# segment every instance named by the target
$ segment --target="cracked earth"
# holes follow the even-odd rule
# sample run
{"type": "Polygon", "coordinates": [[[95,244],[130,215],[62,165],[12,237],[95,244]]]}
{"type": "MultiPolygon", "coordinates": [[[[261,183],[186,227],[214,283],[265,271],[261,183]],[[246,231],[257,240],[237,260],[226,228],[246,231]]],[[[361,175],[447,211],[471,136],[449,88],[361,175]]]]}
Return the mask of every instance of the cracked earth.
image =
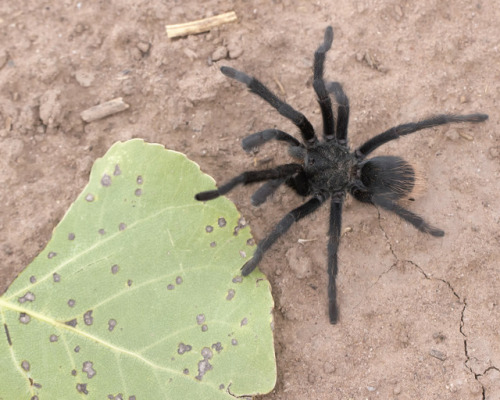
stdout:
{"type": "MultiPolygon", "coordinates": [[[[325,78],[342,82],[351,104],[349,139],[353,147],[392,126],[439,113],[488,113],[489,121],[475,125],[452,125],[424,131],[384,145],[376,153],[402,156],[417,167],[426,184],[408,207],[447,233],[441,239],[427,236],[385,211],[347,199],[344,211],[338,278],[340,323],[331,327],[327,314],[326,235],[328,206],[295,225],[269,252],[259,267],[270,279],[275,301],[275,337],[278,374],[276,389],[258,399],[379,399],[500,400],[500,213],[498,203],[500,188],[500,129],[498,115],[500,92],[500,9],[494,1],[385,0],[327,1],[284,0],[241,2],[231,0],[181,1],[128,0],[119,2],[47,1],[0,1],[0,294],[49,241],[52,230],[86,184],[92,163],[116,141],[139,137],[187,154],[220,183],[245,170],[289,162],[285,148],[274,142],[251,156],[241,151],[240,139],[253,132],[274,127],[296,135],[295,127],[238,84],[225,78],[217,68],[226,64],[256,76],[319,127],[321,118],[312,87],[312,57],[327,25],[333,25],[335,38],[325,64],[325,78]],[[165,36],[165,25],[190,21],[234,10],[239,21],[202,34],[171,40],[165,36]],[[86,124],[79,115],[83,110],[120,96],[130,107],[122,113],[86,124]]],[[[259,241],[289,209],[304,202],[283,188],[260,209],[250,205],[251,188],[244,187],[229,193],[259,241]]]]}
{"type": "MultiPolygon", "coordinates": [[[[476,381],[481,385],[482,399],[486,400],[486,389],[479,378],[485,375],[488,371],[492,370],[499,371],[495,366],[488,367],[484,372],[480,373],[474,370],[470,365],[470,358],[468,352],[468,339],[466,334],[464,331],[464,316],[467,306],[467,300],[458,294],[449,281],[439,277],[432,277],[427,273],[417,264],[411,260],[400,260],[395,252],[389,239],[380,221],[380,211],[378,211],[379,221],[379,226],[383,233],[391,250],[393,256],[396,260],[389,270],[384,272],[379,278],[384,274],[389,272],[400,262],[408,263],[418,270],[425,278],[425,279],[439,281],[445,284],[451,292],[463,306],[460,314],[460,318],[457,322],[457,326],[460,333],[463,337],[464,349],[464,365],[470,372],[476,381]]],[[[434,349],[430,351],[430,355],[438,359],[444,361],[446,356],[439,351],[434,349]]]]}

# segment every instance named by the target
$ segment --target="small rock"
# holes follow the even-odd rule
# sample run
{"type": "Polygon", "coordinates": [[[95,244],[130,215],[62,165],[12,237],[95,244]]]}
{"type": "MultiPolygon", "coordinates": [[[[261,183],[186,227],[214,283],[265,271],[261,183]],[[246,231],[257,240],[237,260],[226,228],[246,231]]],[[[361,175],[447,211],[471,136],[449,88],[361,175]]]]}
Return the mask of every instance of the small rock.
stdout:
{"type": "Polygon", "coordinates": [[[450,129],[445,133],[445,137],[450,140],[455,141],[459,138],[459,136],[458,132],[454,129],[450,129]]]}
{"type": "Polygon", "coordinates": [[[95,77],[94,73],[80,70],[75,73],[75,78],[79,84],[83,87],[90,87],[93,82],[95,78],[95,77]]]}
{"type": "Polygon", "coordinates": [[[328,375],[330,375],[334,373],[336,369],[335,365],[331,362],[330,361],[326,361],[323,365],[323,371],[328,375]]]}
{"type": "Polygon", "coordinates": [[[62,109],[62,107],[58,100],[61,92],[58,90],[52,89],[45,92],[40,99],[40,105],[39,112],[40,118],[46,126],[50,126],[57,125],[59,121],[62,109]]]}
{"type": "Polygon", "coordinates": [[[147,53],[150,49],[150,43],[144,41],[140,41],[137,45],[137,47],[143,54],[147,53]]]}
{"type": "Polygon", "coordinates": [[[229,45],[228,43],[229,58],[231,59],[235,59],[239,57],[243,54],[243,49],[239,43],[230,43],[229,45]]]}
{"type": "Polygon", "coordinates": [[[218,46],[214,52],[213,52],[211,57],[213,61],[216,61],[227,58],[228,52],[227,48],[223,46],[218,46]]]}
{"type": "Polygon", "coordinates": [[[490,147],[488,151],[489,156],[493,159],[496,158],[498,158],[500,154],[500,146],[495,146],[497,147],[490,147]]]}
{"type": "Polygon", "coordinates": [[[432,357],[436,358],[442,361],[445,361],[447,358],[446,354],[440,351],[435,349],[431,349],[429,353],[432,357]]]}

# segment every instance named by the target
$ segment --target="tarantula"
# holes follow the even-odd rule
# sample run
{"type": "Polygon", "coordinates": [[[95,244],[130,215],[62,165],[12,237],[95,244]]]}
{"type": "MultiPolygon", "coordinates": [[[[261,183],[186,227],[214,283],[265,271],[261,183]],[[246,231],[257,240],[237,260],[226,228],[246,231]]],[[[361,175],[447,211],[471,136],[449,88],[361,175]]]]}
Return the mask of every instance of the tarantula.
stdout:
{"type": "Polygon", "coordinates": [[[325,56],[333,41],[333,29],[329,26],[325,31],[324,40],[314,54],[314,76],[313,85],[321,111],[323,122],[323,140],[319,141],[312,126],[305,116],[280,99],[258,80],[232,68],[224,66],[220,69],[223,74],[244,84],[254,93],[270,104],[283,116],[289,119],[299,128],[303,143],[282,130],[270,129],[252,134],[243,139],[242,146],[246,152],[271,140],[283,141],[289,144],[289,154],[301,162],[281,165],[270,169],[244,172],[216,189],[196,194],[195,199],[201,201],[211,200],[227,193],[240,183],[244,185],[256,182],[267,181],[252,195],[252,204],[257,206],[263,203],[280,185],[285,184],[301,196],[310,196],[310,200],[290,211],[258,245],[253,257],[242,266],[242,276],[248,276],[260,262],[265,252],[297,221],[316,211],[323,203],[330,199],[330,206],[328,250],[328,277],[329,317],[332,325],[338,321],[338,310],[336,298],[337,254],[341,232],[341,219],[343,202],[347,191],[359,201],[376,205],[394,213],[422,232],[438,237],[443,236],[445,232],[429,224],[423,218],[400,205],[397,201],[408,196],[415,186],[415,171],[409,163],[397,156],[381,156],[365,159],[371,152],[387,142],[423,129],[450,123],[471,122],[475,123],[485,121],[489,115],[481,114],[458,115],[446,114],[436,115],[420,121],[398,125],[373,137],[353,151],[349,148],[347,139],[349,112],[349,101],[339,82],[324,82],[323,74],[325,56]],[[332,94],[337,104],[337,112],[334,116],[330,94],[332,94]]]}

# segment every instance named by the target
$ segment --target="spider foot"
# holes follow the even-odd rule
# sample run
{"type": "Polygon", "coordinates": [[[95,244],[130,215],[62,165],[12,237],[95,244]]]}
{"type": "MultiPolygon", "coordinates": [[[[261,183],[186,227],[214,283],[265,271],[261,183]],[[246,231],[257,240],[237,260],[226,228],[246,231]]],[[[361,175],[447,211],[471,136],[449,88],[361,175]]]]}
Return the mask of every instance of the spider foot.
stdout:
{"type": "Polygon", "coordinates": [[[246,262],[241,269],[242,273],[243,276],[247,276],[255,269],[258,264],[259,260],[254,257],[253,258],[246,262]]]}
{"type": "Polygon", "coordinates": [[[431,234],[432,236],[439,237],[443,237],[445,233],[444,231],[438,228],[432,227],[430,227],[429,230],[423,232],[431,234]]]}
{"type": "Polygon", "coordinates": [[[329,304],[329,316],[330,322],[332,325],[337,323],[338,321],[338,308],[336,302],[337,301],[330,301],[329,304]]]}
{"type": "Polygon", "coordinates": [[[214,199],[220,196],[220,194],[218,190],[213,190],[209,191],[201,192],[195,195],[195,199],[199,201],[206,201],[214,199]]]}

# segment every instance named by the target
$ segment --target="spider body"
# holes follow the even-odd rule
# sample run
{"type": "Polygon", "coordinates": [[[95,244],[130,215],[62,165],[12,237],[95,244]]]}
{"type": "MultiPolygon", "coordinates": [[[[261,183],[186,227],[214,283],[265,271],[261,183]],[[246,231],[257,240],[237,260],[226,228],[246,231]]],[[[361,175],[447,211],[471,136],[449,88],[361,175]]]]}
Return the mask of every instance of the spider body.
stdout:
{"type": "Polygon", "coordinates": [[[252,196],[252,203],[257,206],[263,203],[280,185],[285,184],[300,195],[310,197],[305,203],[286,214],[263,240],[259,242],[253,256],[242,268],[242,276],[250,274],[260,262],[266,251],[297,221],[316,211],[322,204],[329,200],[330,206],[327,270],[328,276],[329,318],[333,325],[338,319],[336,280],[338,269],[338,259],[337,255],[340,238],[343,202],[347,192],[360,202],[374,204],[396,214],[422,232],[437,236],[444,236],[443,231],[430,225],[420,216],[403,207],[398,201],[410,194],[415,185],[415,171],[409,163],[397,156],[379,156],[367,159],[368,155],[378,147],[394,139],[428,128],[449,123],[482,122],[489,117],[484,114],[454,115],[450,114],[436,115],[426,119],[396,126],[375,136],[351,152],[347,142],[347,135],[350,105],[342,87],[338,82],[324,82],[323,69],[325,56],[333,41],[333,31],[330,26],[325,30],[324,41],[317,49],[314,56],[314,78],[313,85],[321,111],[323,122],[323,140],[319,140],[311,124],[305,116],[280,99],[258,80],[230,67],[220,68],[223,74],[244,84],[297,126],[302,136],[302,142],[285,132],[275,129],[269,129],[249,135],[241,141],[243,149],[249,151],[271,140],[278,140],[289,144],[289,154],[299,162],[281,165],[265,170],[247,171],[235,177],[217,189],[198,193],[195,198],[200,201],[207,201],[227,193],[238,185],[266,181],[252,196]],[[336,113],[333,112],[331,95],[337,104],[336,113]]]}
{"type": "Polygon", "coordinates": [[[356,160],[354,156],[347,147],[340,145],[335,142],[331,141],[329,142],[319,142],[306,150],[304,158],[304,169],[307,180],[310,186],[310,193],[317,193],[323,191],[327,191],[331,195],[342,192],[346,192],[351,185],[351,181],[356,174],[357,166],[356,160]]]}

